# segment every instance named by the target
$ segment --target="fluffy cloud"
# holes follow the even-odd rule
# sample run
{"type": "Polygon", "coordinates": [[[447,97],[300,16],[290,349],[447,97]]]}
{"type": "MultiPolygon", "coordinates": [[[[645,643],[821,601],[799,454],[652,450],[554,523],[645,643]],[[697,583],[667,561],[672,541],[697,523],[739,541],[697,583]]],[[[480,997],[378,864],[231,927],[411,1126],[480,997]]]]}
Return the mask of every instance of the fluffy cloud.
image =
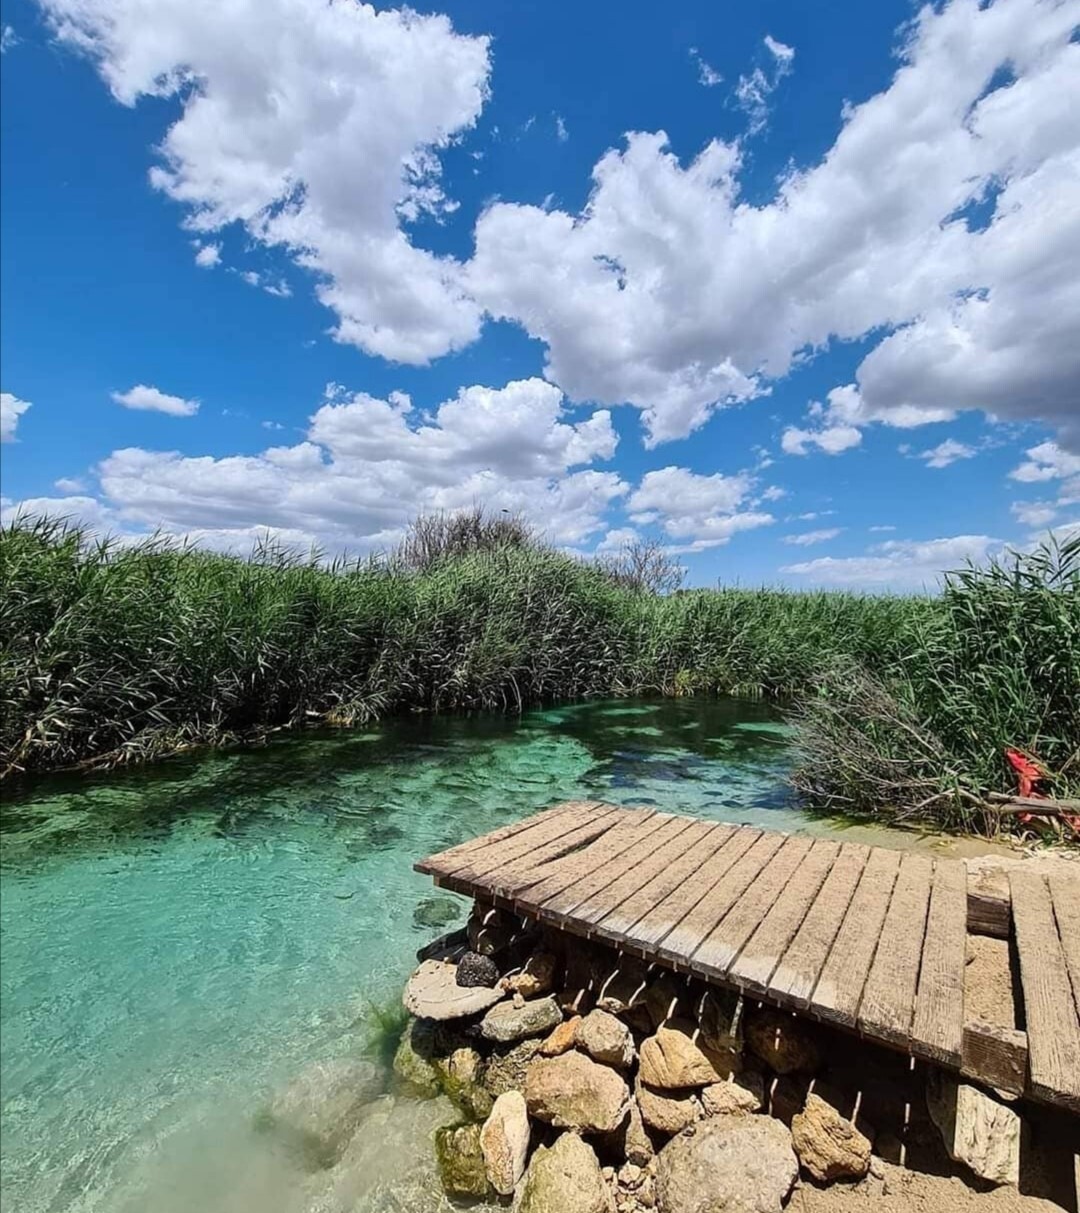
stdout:
{"type": "Polygon", "coordinates": [[[928,467],[938,469],[945,468],[958,461],[974,457],[978,453],[975,449],[961,442],[951,439],[947,439],[933,448],[921,452],[918,457],[925,461],[928,467]]]}
{"type": "Polygon", "coordinates": [[[132,106],[142,97],[179,97],[183,111],[160,144],[162,161],[150,173],[153,185],[188,208],[187,227],[205,235],[239,222],[258,243],[279,247],[316,276],[318,298],[337,314],[336,338],[390,359],[418,364],[470,342],[479,332],[480,309],[461,289],[458,263],[414,246],[401,224],[452,209],[439,184],[439,152],[474,124],[486,97],[489,63],[487,38],[457,35],[446,17],[333,0],[320,4],[288,0],[41,0],[59,40],[90,56],[117,100],[132,106]]]}
{"type": "Polygon", "coordinates": [[[818,585],[863,586],[913,590],[934,587],[943,573],[963,567],[969,562],[980,563],[1002,547],[1000,541],[984,535],[962,535],[925,541],[893,540],[872,547],[866,555],[846,558],[823,557],[782,567],[781,571],[818,585]]]}
{"type": "Polygon", "coordinates": [[[1051,522],[1058,512],[1056,506],[1050,502],[1014,502],[1010,507],[1010,512],[1023,524],[1035,527],[1041,527],[1051,522]]]}
{"type": "Polygon", "coordinates": [[[157,387],[141,384],[137,384],[127,391],[111,393],[112,400],[128,409],[159,412],[178,417],[192,416],[199,410],[199,401],[191,400],[161,392],[157,387]]]}
{"type": "Polygon", "coordinates": [[[466,387],[427,417],[414,408],[408,396],[397,392],[384,400],[331,385],[324,403],[313,414],[304,440],[294,445],[271,447],[257,455],[217,458],[131,448],[115,451],[97,467],[102,498],[55,498],[31,503],[36,513],[76,513],[97,528],[126,533],[160,529],[221,550],[248,550],[254,537],[267,534],[300,549],[315,543],[330,551],[361,551],[393,544],[416,511],[464,509],[480,502],[490,509],[525,513],[557,543],[580,544],[603,528],[606,511],[629,491],[617,475],[587,466],[614,454],[616,439],[607,411],[599,410],[577,422],[567,419],[561,392],[541,379],[508,383],[504,388],[466,387]]]}
{"type": "Polygon", "coordinates": [[[221,262],[221,245],[216,243],[209,243],[203,244],[196,242],[194,246],[196,250],[194,261],[201,268],[213,268],[221,262]]]}
{"type": "Polygon", "coordinates": [[[1053,442],[1044,442],[1025,451],[1027,459],[1009,473],[1010,478],[1026,483],[1043,482],[1080,475],[1080,455],[1072,454],[1053,442]]]}
{"type": "Polygon", "coordinates": [[[842,528],[835,527],[833,528],[825,528],[803,533],[785,536],[782,541],[786,544],[801,546],[810,546],[836,538],[841,533],[842,528]]]}
{"type": "Polygon", "coordinates": [[[640,524],[659,522],[668,537],[686,542],[668,548],[673,553],[697,552],[725,544],[738,532],[771,524],[775,521],[771,514],[754,510],[739,510],[750,498],[754,484],[753,478],[744,472],[732,476],[696,474],[684,468],[670,466],[645,474],[638,488],[631,494],[627,506],[633,521],[640,524]]]}
{"type": "Polygon", "coordinates": [[[11,393],[4,392],[0,394],[0,442],[12,442],[16,441],[15,435],[19,419],[31,406],[30,402],[21,400],[11,393]]]}
{"type": "Polygon", "coordinates": [[[1064,443],[1080,443],[1076,406],[1080,382],[1080,347],[1072,331],[1080,304],[1080,44],[1070,41],[1080,15],[1078,0],[955,0],[939,10],[926,5],[906,33],[899,70],[887,90],[845,111],[839,136],[818,164],[789,171],[771,202],[755,206],[738,197],[742,147],[713,140],[688,164],[671,153],[664,132],[629,134],[624,149],[608,151],[593,169],[593,191],[582,214],[499,202],[478,220],[469,288],[494,315],[516,320],[548,346],[548,374],[574,398],[639,407],[652,443],[686,435],[727,402],[749,399],[829,342],[873,336],[876,343],[857,370],[858,419],[827,425],[802,442],[834,450],[869,420],[912,426],[974,408],[1012,419],[1042,419],[1060,427],[1064,443]]]}

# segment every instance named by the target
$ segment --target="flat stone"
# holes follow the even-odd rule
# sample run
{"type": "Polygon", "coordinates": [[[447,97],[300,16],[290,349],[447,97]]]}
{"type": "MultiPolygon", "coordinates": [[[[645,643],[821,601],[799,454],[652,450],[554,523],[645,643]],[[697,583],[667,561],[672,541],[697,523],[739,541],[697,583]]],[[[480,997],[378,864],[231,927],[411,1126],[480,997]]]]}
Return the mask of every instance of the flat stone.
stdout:
{"type": "Polygon", "coordinates": [[[574,1039],[576,1045],[590,1055],[594,1060],[621,1070],[628,1069],[635,1057],[635,1048],[629,1028],[612,1014],[596,1008],[581,1019],[576,1029],[574,1039]]]}
{"type": "Polygon", "coordinates": [[[516,1213],[611,1213],[611,1199],[595,1151],[574,1133],[563,1133],[551,1148],[541,1147],[534,1154],[522,1183],[516,1213]]]}
{"type": "Polygon", "coordinates": [[[641,1044],[639,1072],[642,1081],[653,1088],[674,1089],[705,1086],[729,1078],[735,1066],[735,1056],[729,1052],[720,1053],[707,1049],[694,1024],[687,1020],[672,1020],[641,1044]]]}
{"type": "Polygon", "coordinates": [[[1000,1102],[984,1091],[938,1071],[933,1071],[927,1084],[926,1100],[929,1113],[940,1133],[950,1157],[968,1166],[977,1176],[994,1184],[1019,1184],[1021,1121],[1014,1107],[1000,1102]]]}
{"type": "Polygon", "coordinates": [[[439,960],[424,960],[410,978],[403,994],[404,1005],[409,1012],[417,1017],[439,1020],[447,1020],[473,1015],[486,1010],[505,998],[505,992],[497,988],[477,987],[468,988],[458,986],[456,982],[457,965],[439,960]]]}
{"type": "Polygon", "coordinates": [[[861,1178],[867,1174],[870,1164],[873,1134],[864,1132],[869,1126],[854,1123],[829,1101],[815,1092],[808,1095],[804,1109],[793,1117],[791,1128],[793,1146],[803,1168],[817,1181],[827,1183],[842,1178],[861,1178]]]}
{"type": "Polygon", "coordinates": [[[538,1118],[561,1128],[573,1128],[585,1133],[612,1133],[620,1124],[628,1111],[629,1089],[618,1073],[575,1050],[552,1058],[536,1058],[527,1070],[524,1094],[529,1112],[538,1118]]]}
{"type": "Polygon", "coordinates": [[[582,1022],[582,1017],[576,1015],[558,1025],[542,1043],[538,1052],[545,1056],[556,1056],[566,1052],[574,1046],[577,1026],[582,1022]]]}
{"type": "Polygon", "coordinates": [[[562,1021],[563,1014],[554,998],[548,997],[524,1002],[519,1006],[506,1002],[489,1010],[479,1025],[482,1038],[500,1043],[507,1043],[529,1037],[545,1034],[562,1021]]]}
{"type": "Polygon", "coordinates": [[[635,1089],[635,1097],[644,1125],[668,1135],[679,1133],[702,1117],[702,1105],[698,1095],[688,1090],[677,1092],[652,1090],[638,1079],[635,1089]]]}
{"type": "Polygon", "coordinates": [[[480,1140],[489,1182],[500,1195],[507,1196],[511,1194],[525,1171],[530,1137],[530,1127],[526,1103],[520,1092],[510,1091],[499,1096],[481,1130],[480,1140]]]}
{"type": "Polygon", "coordinates": [[[792,1148],[790,1133],[782,1124],[766,1116],[712,1117],[695,1126],[693,1131],[677,1136],[662,1149],[657,1159],[656,1196],[660,1213],[779,1213],[798,1175],[798,1164],[792,1148]]]}

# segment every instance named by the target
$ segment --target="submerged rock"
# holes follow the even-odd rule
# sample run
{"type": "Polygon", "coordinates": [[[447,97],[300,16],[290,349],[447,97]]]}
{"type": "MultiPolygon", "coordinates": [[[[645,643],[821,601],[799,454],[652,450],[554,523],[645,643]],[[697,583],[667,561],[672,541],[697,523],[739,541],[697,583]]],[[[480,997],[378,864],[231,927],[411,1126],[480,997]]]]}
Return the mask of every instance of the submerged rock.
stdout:
{"type": "Polygon", "coordinates": [[[416,1095],[427,1097],[435,1096],[440,1088],[440,1076],[436,1064],[435,1026],[433,1021],[413,1018],[408,1023],[402,1035],[393,1060],[393,1071],[402,1084],[416,1095]]]}
{"type": "Polygon", "coordinates": [[[464,988],[483,987],[493,988],[497,985],[499,978],[499,970],[493,960],[476,952],[465,952],[458,962],[455,980],[457,985],[464,988]]]}
{"type": "Polygon", "coordinates": [[[489,1187],[485,1163],[481,1145],[481,1126],[476,1123],[439,1128],[435,1134],[436,1157],[441,1181],[447,1195],[461,1197],[482,1197],[488,1194],[489,1187]]]}
{"type": "Polygon", "coordinates": [[[545,1034],[562,1021],[562,1012],[554,999],[549,997],[526,1002],[519,1006],[506,1002],[489,1010],[480,1024],[480,1033],[485,1039],[501,1043],[506,1043],[528,1037],[545,1034]]]}
{"type": "Polygon", "coordinates": [[[449,926],[459,920],[462,915],[462,907],[460,903],[446,897],[426,897],[418,903],[413,913],[413,923],[415,927],[438,928],[449,926]]]}
{"type": "Polygon", "coordinates": [[[496,1101],[481,1131],[480,1141],[489,1181],[496,1192],[504,1196],[510,1195],[525,1171],[530,1137],[530,1125],[525,1101],[520,1092],[511,1091],[503,1094],[496,1101]]]}
{"type": "Polygon", "coordinates": [[[571,1128],[586,1133],[609,1133],[618,1128],[628,1110],[629,1090],[622,1078],[613,1069],[595,1062],[575,1050],[552,1058],[538,1058],[528,1067],[524,1093],[529,1112],[538,1118],[559,1127],[571,1128]]]}
{"type": "Polygon", "coordinates": [[[693,1132],[675,1137],[658,1155],[655,1197],[662,1213],[779,1213],[797,1177],[798,1164],[791,1145],[791,1134],[782,1124],[766,1116],[714,1117],[696,1126],[693,1132]]]}
{"type": "Polygon", "coordinates": [[[611,1198],[595,1153],[589,1145],[574,1133],[563,1133],[551,1148],[541,1147],[535,1152],[524,1178],[516,1213],[612,1213],[611,1198]]]}
{"type": "Polygon", "coordinates": [[[791,1128],[793,1146],[802,1166],[819,1182],[830,1182],[840,1178],[860,1178],[868,1173],[870,1163],[873,1133],[863,1122],[857,1125],[843,1115],[833,1104],[816,1092],[808,1095],[804,1109],[793,1117],[791,1128]]]}
{"type": "Polygon", "coordinates": [[[458,986],[456,981],[457,965],[438,960],[424,960],[409,979],[403,997],[404,1005],[409,1012],[417,1017],[444,1020],[468,1016],[487,1010],[504,997],[504,992],[496,988],[479,987],[467,988],[458,986]]]}
{"type": "Polygon", "coordinates": [[[383,1084],[382,1074],[374,1063],[349,1057],[328,1061],[311,1063],[273,1097],[266,1111],[259,1119],[260,1127],[276,1132],[313,1169],[327,1168],[335,1163],[361,1120],[364,1107],[380,1094],[383,1084]]]}

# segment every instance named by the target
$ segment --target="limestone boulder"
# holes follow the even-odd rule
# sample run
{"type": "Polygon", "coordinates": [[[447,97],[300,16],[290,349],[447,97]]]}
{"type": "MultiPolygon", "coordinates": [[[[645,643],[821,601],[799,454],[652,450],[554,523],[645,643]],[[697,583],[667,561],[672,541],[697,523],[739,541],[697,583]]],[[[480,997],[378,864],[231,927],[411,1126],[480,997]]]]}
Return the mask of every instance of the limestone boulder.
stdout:
{"type": "Polygon", "coordinates": [[[558,966],[558,959],[552,952],[540,951],[530,956],[520,971],[505,978],[503,984],[511,993],[520,993],[526,1000],[547,994],[553,990],[558,966]]]}
{"type": "Polygon", "coordinates": [[[484,1088],[494,1098],[509,1090],[524,1091],[526,1075],[529,1067],[541,1047],[541,1040],[532,1037],[511,1046],[496,1047],[487,1060],[482,1079],[484,1088]]]}
{"type": "Polygon", "coordinates": [[[493,1099],[482,1083],[485,1063],[477,1050],[470,1046],[462,1046],[455,1049],[445,1057],[436,1059],[435,1066],[442,1090],[469,1118],[480,1120],[485,1118],[491,1110],[493,1099]]]}
{"type": "Polygon", "coordinates": [[[540,1046],[540,1053],[545,1056],[556,1056],[566,1052],[574,1046],[577,1027],[582,1021],[582,1016],[574,1015],[557,1026],[540,1046]]]}
{"type": "Polygon", "coordinates": [[[601,1152],[605,1157],[625,1158],[627,1162],[640,1167],[646,1167],[655,1156],[655,1150],[651,1139],[645,1127],[638,1102],[636,1098],[631,1100],[628,1113],[618,1128],[611,1134],[605,1136],[597,1142],[601,1152]]]}
{"type": "Polygon", "coordinates": [[[497,988],[459,986],[456,981],[457,965],[441,960],[424,960],[410,978],[404,991],[403,1000],[406,1009],[415,1017],[439,1020],[447,1020],[473,1015],[486,1010],[505,998],[505,992],[497,988]]]}
{"type": "Polygon", "coordinates": [[[480,1142],[489,1182],[496,1192],[504,1196],[511,1194],[525,1171],[530,1137],[530,1125],[524,1097],[518,1091],[508,1091],[497,1099],[481,1130],[480,1142]]]}
{"type": "Polygon", "coordinates": [[[928,1081],[926,1100],[929,1113],[940,1133],[950,1157],[968,1166],[977,1176],[994,1184],[1018,1184],[1022,1122],[1014,1107],[998,1100],[979,1088],[935,1070],[928,1081]]]}
{"type": "Polygon", "coordinates": [[[730,1079],[704,1087],[700,1092],[701,1103],[706,1116],[754,1113],[763,1109],[765,1096],[763,1078],[759,1071],[746,1069],[733,1074],[730,1079]]]}
{"type": "Polygon", "coordinates": [[[744,1024],[745,1043],[752,1053],[762,1061],[775,1073],[782,1075],[797,1073],[814,1073],[820,1065],[820,1053],[816,1042],[807,1026],[795,1017],[769,1008],[759,1008],[744,1024]]]}
{"type": "Polygon", "coordinates": [[[584,1133],[611,1133],[620,1125],[628,1110],[629,1090],[621,1076],[611,1068],[600,1064],[576,1050],[555,1057],[535,1059],[530,1065],[526,1075],[524,1095],[530,1114],[559,1128],[572,1128],[584,1133]]]}
{"type": "Polygon", "coordinates": [[[493,1007],[485,1015],[480,1024],[480,1034],[484,1039],[500,1043],[508,1043],[522,1039],[546,1034],[562,1021],[563,1013],[554,998],[546,997],[524,1002],[519,1006],[509,1001],[493,1007]]]}
{"type": "Polygon", "coordinates": [[[481,1145],[481,1126],[476,1123],[439,1128],[435,1134],[436,1157],[442,1185],[447,1194],[453,1197],[479,1198],[488,1194],[489,1188],[485,1161],[481,1145]]]}
{"type": "Polygon", "coordinates": [[[704,1086],[725,1080],[734,1072],[735,1056],[728,1052],[716,1052],[705,1046],[695,1025],[690,1020],[673,1020],[660,1028],[641,1044],[639,1072],[642,1081],[651,1087],[669,1090],[704,1086]]]}
{"type": "Polygon", "coordinates": [[[365,1107],[380,1094],[384,1081],[377,1066],[364,1060],[342,1058],[309,1064],[272,1098],[268,1107],[260,1119],[260,1124],[275,1133],[313,1169],[329,1167],[337,1161],[360,1121],[365,1107]]]}
{"type": "Polygon", "coordinates": [[[596,1155],[592,1148],[574,1133],[563,1133],[550,1148],[541,1147],[535,1152],[522,1182],[516,1213],[613,1213],[612,1201],[596,1155]]]}
{"type": "Polygon", "coordinates": [[[672,1135],[680,1132],[701,1118],[703,1111],[700,1098],[691,1089],[676,1092],[653,1090],[639,1080],[635,1088],[635,1097],[644,1125],[661,1133],[672,1135]]]}
{"type": "Polygon", "coordinates": [[[842,1178],[861,1178],[867,1174],[870,1164],[873,1133],[861,1120],[857,1124],[847,1117],[832,1103],[815,1092],[808,1095],[804,1108],[793,1117],[791,1127],[792,1143],[800,1164],[817,1181],[827,1183],[842,1178]]]}
{"type": "Polygon", "coordinates": [[[779,1213],[797,1177],[798,1167],[789,1132],[781,1123],[764,1116],[713,1117],[696,1126],[692,1132],[676,1136],[658,1155],[655,1192],[660,1213],[779,1213]]]}
{"type": "Polygon", "coordinates": [[[574,1043],[596,1061],[620,1070],[628,1070],[636,1055],[630,1029],[616,1017],[600,1009],[595,1009],[581,1019],[575,1031],[574,1043]]]}

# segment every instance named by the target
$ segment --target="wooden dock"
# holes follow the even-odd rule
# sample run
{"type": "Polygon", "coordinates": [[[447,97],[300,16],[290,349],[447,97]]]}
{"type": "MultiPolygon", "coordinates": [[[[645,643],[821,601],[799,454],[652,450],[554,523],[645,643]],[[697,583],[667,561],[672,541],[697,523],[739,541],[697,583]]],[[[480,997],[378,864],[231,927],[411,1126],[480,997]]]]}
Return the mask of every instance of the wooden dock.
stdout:
{"type": "Polygon", "coordinates": [[[440,885],[653,962],[725,985],[1004,1089],[1080,1113],[1080,880],[1017,870],[1011,877],[1011,901],[970,900],[963,861],[718,823],[650,810],[572,801],[422,860],[416,867],[440,885]],[[969,916],[973,930],[1013,938],[1019,958],[1024,1022],[1006,1031],[965,1017],[964,977],[969,916]]]}

